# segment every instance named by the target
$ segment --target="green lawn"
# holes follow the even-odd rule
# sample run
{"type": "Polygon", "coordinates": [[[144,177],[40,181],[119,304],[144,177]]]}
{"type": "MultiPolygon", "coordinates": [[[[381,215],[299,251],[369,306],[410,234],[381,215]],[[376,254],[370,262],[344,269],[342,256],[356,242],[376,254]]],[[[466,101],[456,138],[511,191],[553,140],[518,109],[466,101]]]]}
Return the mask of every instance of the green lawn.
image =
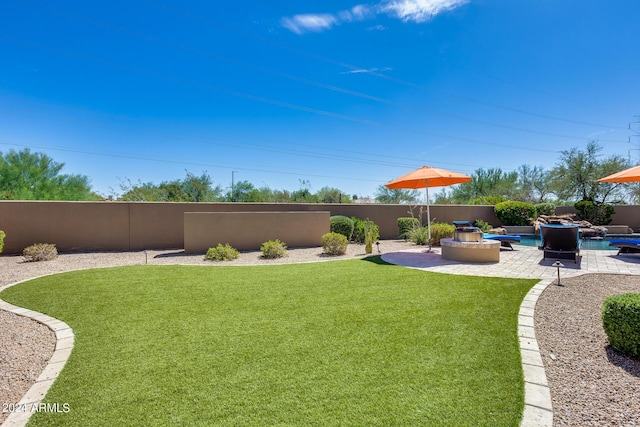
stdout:
{"type": "Polygon", "coordinates": [[[73,327],[77,342],[67,366],[46,397],[45,402],[70,405],[69,413],[36,413],[28,425],[100,426],[111,425],[366,425],[461,425],[516,426],[523,408],[523,383],[517,336],[517,313],[523,297],[536,281],[445,275],[386,265],[375,256],[369,260],[349,260],[308,264],[243,267],[207,266],[135,266],[72,272],[41,278],[9,288],[0,294],[1,299],[59,318],[73,327]]]}

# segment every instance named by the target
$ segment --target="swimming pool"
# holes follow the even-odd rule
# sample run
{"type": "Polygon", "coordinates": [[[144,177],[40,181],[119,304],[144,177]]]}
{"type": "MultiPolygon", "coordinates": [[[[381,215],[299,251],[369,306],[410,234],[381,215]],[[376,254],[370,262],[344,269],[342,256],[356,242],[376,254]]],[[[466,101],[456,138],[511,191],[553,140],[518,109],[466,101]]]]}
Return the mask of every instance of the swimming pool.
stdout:
{"type": "MultiPolygon", "coordinates": [[[[614,250],[616,251],[620,248],[613,247],[609,247],[609,240],[622,240],[626,239],[633,240],[639,239],[637,235],[632,237],[630,236],[616,236],[614,237],[610,236],[600,239],[583,239],[581,245],[581,250],[614,250]]],[[[513,243],[527,246],[540,246],[540,237],[537,235],[521,235],[521,241],[518,243],[513,243]]]]}

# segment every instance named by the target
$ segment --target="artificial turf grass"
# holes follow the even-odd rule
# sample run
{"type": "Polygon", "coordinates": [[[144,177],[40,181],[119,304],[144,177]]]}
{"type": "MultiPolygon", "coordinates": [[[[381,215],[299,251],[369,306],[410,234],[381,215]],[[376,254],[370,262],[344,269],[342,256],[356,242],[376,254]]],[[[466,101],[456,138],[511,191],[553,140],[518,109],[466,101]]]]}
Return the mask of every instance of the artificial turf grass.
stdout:
{"type": "Polygon", "coordinates": [[[37,413],[30,425],[320,425],[517,425],[523,406],[523,385],[517,337],[517,314],[520,302],[535,281],[442,275],[381,264],[375,256],[369,262],[354,260],[312,264],[239,267],[140,266],[81,271],[46,277],[9,288],[0,295],[6,301],[46,313],[70,324],[76,335],[76,343],[71,359],[45,399],[47,403],[69,403],[72,412],[61,414],[37,413]]]}

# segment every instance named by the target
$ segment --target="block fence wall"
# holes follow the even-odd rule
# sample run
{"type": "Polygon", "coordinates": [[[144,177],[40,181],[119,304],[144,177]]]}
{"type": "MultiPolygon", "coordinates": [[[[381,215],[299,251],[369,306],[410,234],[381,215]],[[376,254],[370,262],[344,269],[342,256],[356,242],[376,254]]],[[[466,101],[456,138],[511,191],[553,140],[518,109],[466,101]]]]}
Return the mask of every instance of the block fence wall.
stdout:
{"type": "MultiPolygon", "coordinates": [[[[0,201],[0,229],[6,231],[4,254],[21,253],[25,247],[35,243],[54,243],[60,251],[131,251],[149,249],[163,249],[184,248],[184,214],[188,212],[254,212],[329,211],[331,215],[343,215],[351,217],[368,218],[379,225],[382,240],[398,238],[397,217],[412,216],[408,211],[413,210],[415,218],[419,216],[420,208],[423,208],[423,219],[426,224],[426,213],[423,206],[365,204],[282,204],[260,203],[166,203],[144,202],[64,202],[42,201],[0,201]]],[[[449,222],[462,219],[483,219],[492,224],[499,224],[491,206],[434,205],[430,208],[432,221],[449,222]]]]}
{"type": "MultiPolygon", "coordinates": [[[[35,243],[55,243],[60,251],[132,251],[148,249],[182,249],[184,244],[184,214],[188,212],[256,212],[329,211],[331,215],[343,215],[351,217],[368,218],[380,226],[381,239],[394,239],[398,237],[397,218],[411,216],[410,209],[417,218],[422,207],[423,220],[426,224],[426,213],[423,206],[364,204],[281,204],[259,203],[164,203],[142,202],[61,202],[39,201],[0,201],[0,229],[6,232],[4,254],[21,253],[25,247],[35,243]]],[[[469,220],[482,219],[495,226],[501,225],[494,213],[493,206],[433,205],[430,209],[432,222],[445,222],[450,223],[454,220],[469,220]]],[[[640,226],[640,206],[617,206],[613,224],[627,224],[637,231],[640,226]]]]}

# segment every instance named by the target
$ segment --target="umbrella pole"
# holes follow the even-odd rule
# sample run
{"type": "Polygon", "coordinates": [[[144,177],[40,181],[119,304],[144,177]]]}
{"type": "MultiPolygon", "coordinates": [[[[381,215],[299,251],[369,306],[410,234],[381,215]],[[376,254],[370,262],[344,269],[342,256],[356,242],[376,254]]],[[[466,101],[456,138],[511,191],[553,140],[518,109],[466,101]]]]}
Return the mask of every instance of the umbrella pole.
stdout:
{"type": "Polygon", "coordinates": [[[429,201],[428,182],[428,178],[426,181],[426,188],[425,186],[426,192],[426,197],[427,217],[428,221],[427,225],[428,229],[428,243],[429,247],[428,252],[431,252],[432,247],[431,244],[431,240],[430,219],[430,212],[429,201]]]}

